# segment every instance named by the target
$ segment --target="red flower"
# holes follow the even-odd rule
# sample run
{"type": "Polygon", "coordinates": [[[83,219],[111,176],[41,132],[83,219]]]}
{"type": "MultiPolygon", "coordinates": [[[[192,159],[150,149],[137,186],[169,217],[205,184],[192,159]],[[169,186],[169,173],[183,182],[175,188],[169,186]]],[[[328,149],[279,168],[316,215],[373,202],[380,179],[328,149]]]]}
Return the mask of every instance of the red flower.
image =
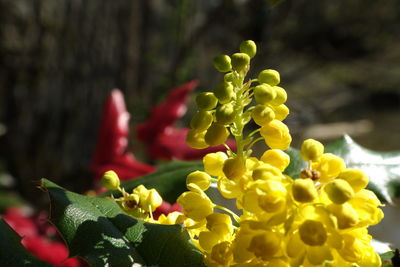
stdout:
{"type": "Polygon", "coordinates": [[[138,177],[154,171],[156,167],[142,163],[136,160],[133,154],[126,151],[128,143],[129,129],[129,125],[128,124],[130,116],[126,109],[124,97],[121,91],[117,89],[113,89],[104,107],[102,120],[99,130],[99,134],[93,160],[91,166],[92,171],[99,180],[106,170],[114,170],[119,176],[121,180],[126,180],[138,177]]]}
{"type": "Polygon", "coordinates": [[[184,116],[187,110],[187,101],[188,101],[190,92],[196,88],[199,82],[196,81],[191,81],[171,90],[166,100],[160,104],[152,108],[150,112],[150,117],[147,122],[142,123],[137,126],[136,131],[138,139],[142,141],[147,144],[151,144],[153,142],[157,139],[159,134],[164,132],[166,128],[175,124],[177,120],[184,116]]]}
{"type": "MultiPolygon", "coordinates": [[[[21,242],[25,248],[38,258],[55,266],[66,267],[74,267],[87,265],[76,258],[68,258],[69,253],[67,248],[62,242],[50,241],[47,236],[40,235],[39,227],[36,223],[36,221],[31,218],[24,216],[22,210],[18,208],[10,208],[2,215],[3,219],[23,238],[21,242]]],[[[53,231],[48,231],[50,232],[57,233],[56,232],[53,226],[47,225],[46,228],[53,228],[53,231]]],[[[39,223],[43,226],[43,222],[39,223]]]]}

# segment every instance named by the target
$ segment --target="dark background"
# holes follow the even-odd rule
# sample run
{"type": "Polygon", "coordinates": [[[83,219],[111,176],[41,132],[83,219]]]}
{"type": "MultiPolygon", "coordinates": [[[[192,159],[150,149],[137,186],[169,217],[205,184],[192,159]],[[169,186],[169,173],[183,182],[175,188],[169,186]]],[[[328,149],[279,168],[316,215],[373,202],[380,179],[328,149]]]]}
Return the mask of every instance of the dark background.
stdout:
{"type": "MultiPolygon", "coordinates": [[[[200,79],[199,90],[211,90],[223,77],[212,68],[212,58],[219,53],[235,53],[242,40],[251,39],[257,43],[259,52],[252,63],[252,77],[266,67],[280,70],[283,86],[289,94],[288,106],[292,110],[287,122],[294,137],[294,146],[298,146],[302,139],[312,137],[328,142],[346,132],[364,146],[378,150],[400,150],[400,2],[396,0],[379,1],[375,0],[287,0],[274,8],[265,0],[204,0],[200,1],[178,0],[96,0],[0,0],[0,167],[16,179],[12,187],[28,200],[35,202],[39,193],[33,182],[45,177],[81,193],[91,187],[92,181],[88,168],[93,153],[102,106],[111,88],[119,88],[125,93],[132,126],[146,119],[150,107],[163,99],[169,89],[192,79],[200,79]]],[[[145,160],[149,161],[138,146],[131,148],[145,160]]],[[[188,125],[188,119],[194,111],[190,109],[181,125],[188,125]]],[[[130,142],[135,146],[134,130],[130,142]]]]}

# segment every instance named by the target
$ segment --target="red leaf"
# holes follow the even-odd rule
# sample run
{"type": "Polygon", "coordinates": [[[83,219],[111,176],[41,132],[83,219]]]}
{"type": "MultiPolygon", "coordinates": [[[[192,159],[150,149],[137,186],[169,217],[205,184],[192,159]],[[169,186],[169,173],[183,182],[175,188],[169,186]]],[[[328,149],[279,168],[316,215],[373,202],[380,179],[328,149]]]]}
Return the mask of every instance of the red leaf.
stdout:
{"type": "Polygon", "coordinates": [[[121,91],[117,89],[113,89],[110,94],[104,107],[101,123],[98,133],[99,133],[93,161],[98,164],[102,163],[106,163],[115,158],[123,154],[127,148],[129,131],[129,126],[128,124],[130,116],[126,109],[125,104],[124,97],[121,91]]]}
{"type": "Polygon", "coordinates": [[[189,94],[199,83],[196,81],[191,81],[171,90],[166,100],[162,103],[152,108],[150,113],[150,117],[147,122],[142,123],[137,126],[136,130],[138,139],[150,145],[156,138],[160,134],[164,132],[166,128],[174,125],[176,121],[180,118],[186,113],[189,94]]]}
{"type": "Polygon", "coordinates": [[[154,166],[148,165],[137,161],[132,153],[125,152],[128,144],[129,128],[128,124],[130,116],[129,112],[126,109],[124,97],[121,91],[117,89],[113,89],[110,94],[103,110],[103,115],[99,131],[98,141],[92,162],[91,169],[97,179],[100,179],[104,172],[110,170],[114,170],[119,176],[121,180],[126,180],[135,178],[156,170],[154,166]]]}

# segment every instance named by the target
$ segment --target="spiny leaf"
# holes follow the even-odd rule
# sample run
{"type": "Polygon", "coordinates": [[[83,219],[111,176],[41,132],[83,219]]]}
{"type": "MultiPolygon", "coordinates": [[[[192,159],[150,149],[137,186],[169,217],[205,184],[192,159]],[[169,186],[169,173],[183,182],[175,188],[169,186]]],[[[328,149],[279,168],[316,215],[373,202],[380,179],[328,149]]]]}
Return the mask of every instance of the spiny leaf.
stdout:
{"type": "Polygon", "coordinates": [[[41,179],[42,188],[48,192],[51,200],[51,214],[50,219],[56,226],[63,236],[70,248],[70,256],[82,256],[94,266],[131,266],[136,263],[146,266],[203,266],[202,255],[191,242],[187,233],[178,225],[170,226],[146,223],[126,215],[120,208],[116,202],[110,199],[84,196],[68,191],[45,179],[41,179]]]}
{"type": "Polygon", "coordinates": [[[17,267],[21,266],[42,267],[50,267],[51,265],[32,256],[21,244],[21,237],[0,217],[0,266],[10,266],[17,267]]]}
{"type": "MultiPolygon", "coordinates": [[[[347,168],[357,168],[363,170],[370,178],[368,188],[375,192],[382,200],[392,204],[392,196],[394,196],[398,193],[400,182],[400,151],[388,152],[380,152],[371,150],[363,147],[354,142],[347,134],[339,139],[325,146],[325,151],[339,156],[343,158],[346,164],[347,168]]],[[[306,166],[305,163],[300,156],[299,150],[290,147],[287,151],[291,158],[291,163],[284,172],[290,176],[295,177],[299,175],[300,170],[306,166]]]]}

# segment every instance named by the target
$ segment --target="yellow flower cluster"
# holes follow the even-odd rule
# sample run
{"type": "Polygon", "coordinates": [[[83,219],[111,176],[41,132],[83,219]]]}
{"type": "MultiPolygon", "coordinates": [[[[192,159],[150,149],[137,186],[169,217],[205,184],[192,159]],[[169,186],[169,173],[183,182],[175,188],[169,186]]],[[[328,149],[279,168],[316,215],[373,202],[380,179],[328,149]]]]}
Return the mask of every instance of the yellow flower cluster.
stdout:
{"type": "Polygon", "coordinates": [[[117,190],[121,192],[122,196],[119,198],[115,199],[120,205],[123,210],[134,217],[143,219],[149,222],[157,222],[153,219],[152,214],[162,203],[162,199],[158,192],[154,189],[148,190],[145,186],[141,185],[137,186],[131,193],[127,193],[124,189],[120,187],[120,181],[118,175],[113,171],[111,170],[106,172],[101,179],[101,184],[105,187],[110,190],[117,190]]]}
{"type": "Polygon", "coordinates": [[[335,266],[339,267],[354,266],[381,266],[380,258],[371,246],[371,237],[368,233],[367,227],[378,223],[384,216],[380,208],[381,204],[375,194],[365,188],[368,183],[368,177],[360,170],[347,168],[342,158],[329,153],[324,153],[324,146],[318,141],[311,139],[305,140],[301,148],[301,156],[307,163],[307,167],[294,179],[283,173],[289,164],[291,158],[283,151],[289,147],[291,138],[288,127],[282,122],[290,112],[285,104],[287,96],[285,90],[279,86],[280,77],[278,72],[270,69],[261,71],[256,79],[245,81],[245,77],[249,69],[251,59],[256,53],[256,44],[251,41],[244,41],[240,47],[240,53],[236,53],[231,56],[221,55],[215,58],[214,65],[218,71],[225,72],[224,81],[211,92],[202,93],[195,99],[199,110],[194,116],[191,122],[192,128],[187,137],[187,143],[193,147],[198,148],[224,144],[229,135],[233,135],[237,143],[237,151],[210,153],[203,158],[204,171],[196,171],[188,175],[186,183],[189,191],[183,193],[177,201],[183,208],[183,213],[174,213],[161,218],[159,222],[169,224],[180,223],[185,225],[194,243],[204,254],[204,261],[209,266],[266,266],[270,267],[299,266],[335,266]],[[226,208],[213,203],[205,192],[214,182],[223,197],[233,200],[240,214],[236,214],[226,208]],[[269,148],[259,159],[251,156],[251,148],[258,140],[264,140],[269,148]],[[252,119],[260,128],[248,134],[244,134],[244,127],[252,119]],[[253,98],[256,104],[251,106],[253,98]],[[262,137],[256,138],[257,133],[262,137]]]}

